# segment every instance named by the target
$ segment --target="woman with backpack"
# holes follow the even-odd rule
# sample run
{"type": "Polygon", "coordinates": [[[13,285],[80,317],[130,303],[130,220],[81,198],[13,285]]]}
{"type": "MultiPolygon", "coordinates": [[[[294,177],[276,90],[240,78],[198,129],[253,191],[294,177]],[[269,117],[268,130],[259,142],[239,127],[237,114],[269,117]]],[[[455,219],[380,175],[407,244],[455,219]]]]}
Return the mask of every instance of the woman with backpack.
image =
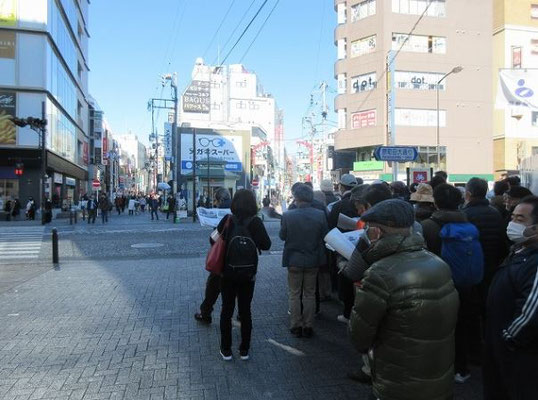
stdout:
{"type": "Polygon", "coordinates": [[[225,262],[222,274],[221,285],[222,307],[220,321],[221,340],[220,351],[223,360],[228,361],[232,360],[232,319],[237,298],[239,316],[241,321],[241,343],[239,348],[240,358],[248,361],[252,327],[251,306],[255,284],[258,260],[258,254],[260,250],[269,250],[271,242],[264,225],[260,218],[256,216],[258,211],[255,197],[252,191],[243,189],[236,191],[231,204],[232,215],[228,215],[219,223],[217,230],[226,240],[226,249],[225,262]]]}

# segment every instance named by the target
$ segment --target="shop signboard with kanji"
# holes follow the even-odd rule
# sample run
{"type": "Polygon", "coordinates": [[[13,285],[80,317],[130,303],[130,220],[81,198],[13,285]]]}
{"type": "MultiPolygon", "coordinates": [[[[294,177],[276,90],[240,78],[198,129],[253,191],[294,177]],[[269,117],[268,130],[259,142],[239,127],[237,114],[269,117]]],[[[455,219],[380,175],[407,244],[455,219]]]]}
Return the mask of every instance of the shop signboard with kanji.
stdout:
{"type": "MultiPolygon", "coordinates": [[[[207,162],[208,158],[212,163],[222,163],[226,171],[237,172],[243,172],[243,167],[242,163],[243,155],[242,136],[227,136],[204,134],[196,134],[196,160],[198,163],[207,162]]],[[[182,173],[187,173],[192,172],[194,157],[193,134],[181,134],[181,167],[182,173]]]]}

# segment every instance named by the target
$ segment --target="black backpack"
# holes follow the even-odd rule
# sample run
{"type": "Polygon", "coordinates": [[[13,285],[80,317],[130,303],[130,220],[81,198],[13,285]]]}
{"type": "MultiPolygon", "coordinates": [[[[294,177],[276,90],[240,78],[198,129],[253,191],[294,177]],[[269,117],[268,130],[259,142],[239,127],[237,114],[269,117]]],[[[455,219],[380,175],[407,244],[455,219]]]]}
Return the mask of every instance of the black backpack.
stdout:
{"type": "Polygon", "coordinates": [[[225,264],[223,270],[223,277],[238,282],[248,282],[253,281],[257,272],[258,258],[258,249],[249,231],[248,226],[254,217],[241,221],[234,216],[231,216],[232,220],[232,225],[227,233],[227,247],[225,260],[225,264]]]}

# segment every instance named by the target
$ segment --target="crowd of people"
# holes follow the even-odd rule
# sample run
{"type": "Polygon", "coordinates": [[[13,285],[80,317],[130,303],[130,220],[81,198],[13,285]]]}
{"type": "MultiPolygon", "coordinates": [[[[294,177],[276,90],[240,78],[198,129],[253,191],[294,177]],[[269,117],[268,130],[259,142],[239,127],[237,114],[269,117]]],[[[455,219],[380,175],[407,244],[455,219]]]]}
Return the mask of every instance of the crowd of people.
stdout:
{"type": "MultiPolygon", "coordinates": [[[[463,188],[448,184],[446,173],[440,171],[427,183],[408,185],[402,182],[364,184],[361,179],[349,174],[342,175],[336,193],[330,181],[323,181],[319,191],[314,191],[310,183],[296,183],[292,188],[293,201],[282,215],[279,236],[284,242],[282,266],[287,268],[290,332],[295,337],[315,337],[315,316],[322,302],[336,293],[343,309],[337,320],[348,325],[351,341],[361,356],[356,370],[349,373],[350,378],[373,387],[373,399],[452,399],[454,383],[465,384],[470,377],[470,364],[482,365],[484,399],[538,400],[538,198],[514,176],[497,182],[491,191],[484,179],[472,178],[463,188]],[[327,249],[324,239],[329,231],[340,226],[342,215],[354,221],[359,238],[349,260],[327,249]]],[[[238,190],[231,201],[228,191],[222,197],[222,208],[231,207],[232,214],[221,221],[211,239],[223,237],[227,246],[222,274],[211,273],[207,280],[204,300],[194,318],[202,323],[211,324],[215,301],[222,295],[220,354],[225,361],[233,360],[231,322],[237,297],[241,328],[240,359],[248,360],[252,328],[251,303],[254,293],[259,251],[270,249],[271,241],[257,212],[255,195],[247,190],[238,190]]]]}
{"type": "Polygon", "coordinates": [[[103,224],[108,223],[108,216],[115,209],[118,216],[125,213],[126,209],[129,216],[144,214],[148,211],[152,220],[159,220],[159,212],[166,213],[166,220],[170,218],[175,219],[178,211],[186,208],[186,200],[181,196],[176,201],[176,197],[169,195],[163,201],[163,195],[152,193],[148,195],[136,194],[128,195],[120,194],[113,196],[114,200],[110,201],[106,193],[102,193],[98,196],[94,194],[83,196],[80,203],[83,221],[87,218],[89,223],[95,223],[98,212],[101,216],[103,224]]]}

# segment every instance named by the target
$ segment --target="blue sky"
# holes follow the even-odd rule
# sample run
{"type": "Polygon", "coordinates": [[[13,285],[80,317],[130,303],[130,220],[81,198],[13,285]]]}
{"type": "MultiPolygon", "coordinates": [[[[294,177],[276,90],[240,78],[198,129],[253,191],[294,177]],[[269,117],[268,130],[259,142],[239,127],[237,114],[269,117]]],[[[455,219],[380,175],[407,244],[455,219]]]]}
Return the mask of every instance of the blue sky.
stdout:
{"type": "MultiPolygon", "coordinates": [[[[234,0],[93,0],[90,9],[90,92],[103,110],[114,133],[124,133],[131,131],[145,141],[151,130],[151,116],[146,107],[148,100],[161,95],[160,74],[178,71],[180,92],[187,84],[195,59],[203,55],[223,17],[234,0]]],[[[336,49],[333,43],[333,35],[336,18],[333,0],[281,0],[271,18],[243,61],[246,68],[257,73],[266,91],[272,94],[285,112],[285,133],[288,147],[294,147],[292,138],[301,137],[301,119],[309,106],[310,94],[316,85],[324,79],[332,88],[336,88],[333,72],[336,49]]],[[[218,42],[222,47],[252,2],[248,0],[235,0],[227,19],[205,58],[207,64],[217,59],[218,42]]],[[[256,21],[232,54],[226,63],[238,63],[261,25],[277,0],[269,0],[256,21]]],[[[221,51],[225,54],[264,0],[255,0],[254,4],[229,46],[221,51]]],[[[336,120],[331,99],[329,119],[336,120]]],[[[166,89],[164,97],[170,94],[166,89]]]]}

